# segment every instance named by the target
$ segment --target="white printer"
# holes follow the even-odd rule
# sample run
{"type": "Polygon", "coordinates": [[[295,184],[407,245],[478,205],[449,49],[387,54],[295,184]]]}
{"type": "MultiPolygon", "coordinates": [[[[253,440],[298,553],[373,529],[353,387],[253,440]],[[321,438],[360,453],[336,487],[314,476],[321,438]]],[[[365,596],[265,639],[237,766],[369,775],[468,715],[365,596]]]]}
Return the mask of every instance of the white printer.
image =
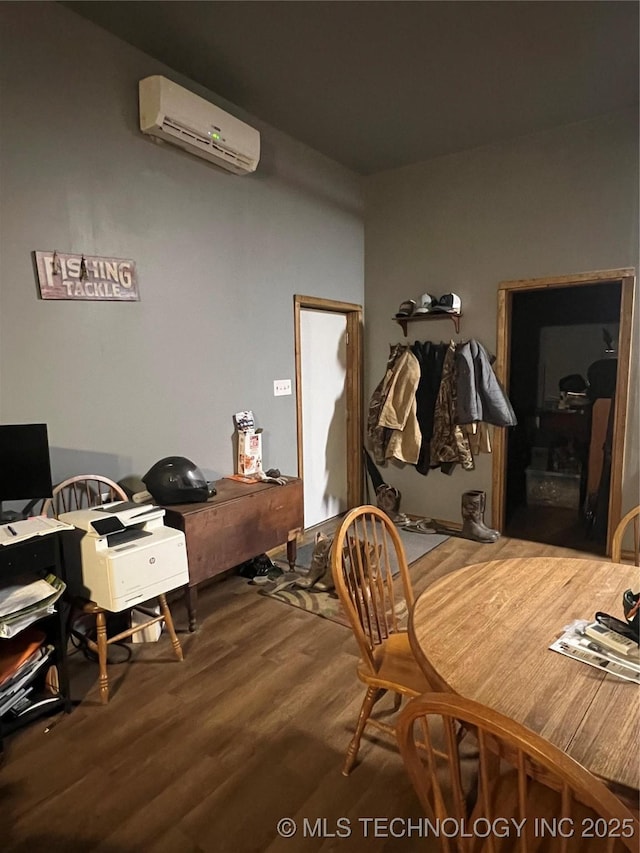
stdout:
{"type": "Polygon", "coordinates": [[[96,508],[63,513],[58,517],[77,528],[63,537],[64,560],[68,586],[70,593],[90,599],[109,611],[118,612],[188,583],[189,577],[184,533],[164,525],[163,518],[165,512],[163,508],[124,501],[106,504],[96,508]]]}

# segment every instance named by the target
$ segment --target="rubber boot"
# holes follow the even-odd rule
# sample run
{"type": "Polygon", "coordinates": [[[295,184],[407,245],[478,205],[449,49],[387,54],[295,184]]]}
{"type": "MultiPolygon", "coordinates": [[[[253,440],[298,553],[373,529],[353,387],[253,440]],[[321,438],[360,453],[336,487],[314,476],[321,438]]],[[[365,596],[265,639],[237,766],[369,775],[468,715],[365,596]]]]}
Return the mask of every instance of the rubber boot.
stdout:
{"type": "Polygon", "coordinates": [[[329,592],[333,591],[335,587],[333,579],[331,555],[331,552],[333,541],[332,539],[328,539],[323,557],[325,565],[325,570],[323,575],[318,579],[314,585],[314,590],[325,592],[329,592]]]}
{"type": "Polygon", "coordinates": [[[463,521],[461,535],[465,538],[480,542],[491,543],[495,542],[499,537],[498,531],[490,529],[484,524],[483,516],[486,497],[485,493],[480,491],[469,491],[462,494],[462,517],[463,521]]]}
{"type": "Polygon", "coordinates": [[[489,533],[495,535],[496,540],[501,537],[499,531],[488,527],[485,522],[484,518],[486,506],[486,492],[480,490],[481,500],[481,514],[482,524],[489,533]]]}
{"type": "Polygon", "coordinates": [[[325,581],[328,565],[330,575],[329,557],[329,553],[332,543],[332,539],[321,532],[318,532],[315,537],[314,548],[310,568],[306,576],[298,578],[295,582],[296,586],[303,589],[307,589],[312,587],[320,581],[325,581]]]}

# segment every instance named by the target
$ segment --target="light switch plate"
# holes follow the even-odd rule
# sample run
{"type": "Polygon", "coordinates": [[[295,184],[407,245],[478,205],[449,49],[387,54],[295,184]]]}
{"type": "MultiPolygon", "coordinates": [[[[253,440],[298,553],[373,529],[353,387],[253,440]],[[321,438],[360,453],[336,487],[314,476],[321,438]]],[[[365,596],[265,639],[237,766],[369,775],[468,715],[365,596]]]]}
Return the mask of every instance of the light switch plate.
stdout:
{"type": "Polygon", "coordinates": [[[291,380],[289,379],[282,380],[274,380],[274,396],[280,396],[291,395],[292,391],[291,380]]]}

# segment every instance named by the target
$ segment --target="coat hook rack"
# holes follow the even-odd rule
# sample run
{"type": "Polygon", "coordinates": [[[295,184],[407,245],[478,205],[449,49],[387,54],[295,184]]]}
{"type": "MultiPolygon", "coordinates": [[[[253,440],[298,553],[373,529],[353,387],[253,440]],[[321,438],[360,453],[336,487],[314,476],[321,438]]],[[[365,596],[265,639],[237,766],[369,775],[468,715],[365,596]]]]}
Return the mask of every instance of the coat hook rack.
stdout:
{"type": "Polygon", "coordinates": [[[446,318],[450,318],[454,323],[456,334],[460,334],[460,319],[463,313],[456,313],[439,312],[435,313],[416,314],[405,317],[396,317],[392,318],[401,326],[405,337],[407,337],[408,331],[408,323],[420,320],[433,320],[446,318]]]}

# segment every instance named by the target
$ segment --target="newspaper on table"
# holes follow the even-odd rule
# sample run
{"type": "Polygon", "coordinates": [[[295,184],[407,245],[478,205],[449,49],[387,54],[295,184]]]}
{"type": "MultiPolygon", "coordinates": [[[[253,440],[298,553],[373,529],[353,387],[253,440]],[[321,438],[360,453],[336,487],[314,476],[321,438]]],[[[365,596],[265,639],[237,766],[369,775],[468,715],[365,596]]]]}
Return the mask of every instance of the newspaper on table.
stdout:
{"type": "Polygon", "coordinates": [[[589,620],[578,620],[565,628],[563,634],[550,645],[549,649],[636,684],[640,684],[640,651],[626,656],[605,648],[583,633],[585,627],[589,624],[589,620]]]}

